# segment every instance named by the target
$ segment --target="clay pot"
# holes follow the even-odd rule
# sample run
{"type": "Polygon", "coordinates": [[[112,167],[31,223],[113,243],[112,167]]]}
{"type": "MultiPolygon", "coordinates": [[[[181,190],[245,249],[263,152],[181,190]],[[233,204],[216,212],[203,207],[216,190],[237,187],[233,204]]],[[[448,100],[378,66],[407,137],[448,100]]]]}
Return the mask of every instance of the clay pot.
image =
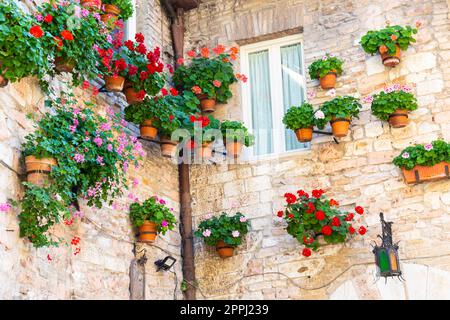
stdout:
{"type": "Polygon", "coordinates": [[[313,133],[313,129],[312,127],[310,128],[301,128],[296,130],[295,133],[299,142],[310,142],[312,139],[313,133]]]}
{"type": "Polygon", "coordinates": [[[83,7],[87,8],[90,10],[92,10],[96,9],[100,10],[102,5],[102,0],[81,0],[80,3],[83,7]]]}
{"type": "Polygon", "coordinates": [[[389,116],[389,124],[394,128],[402,128],[408,125],[409,121],[408,120],[408,111],[406,110],[397,109],[394,113],[389,116]]]}
{"type": "Polygon", "coordinates": [[[72,61],[67,60],[62,57],[56,57],[55,60],[55,69],[60,72],[65,72],[72,73],[75,67],[75,63],[72,61]]]}
{"type": "Polygon", "coordinates": [[[43,158],[39,159],[34,156],[30,155],[25,157],[25,161],[27,176],[27,182],[32,183],[41,187],[49,183],[49,175],[52,169],[52,167],[57,165],[57,160],[54,158],[43,158]]]}
{"type": "Polygon", "coordinates": [[[450,163],[445,162],[441,162],[435,165],[427,167],[427,166],[416,165],[413,169],[409,170],[402,168],[402,171],[404,176],[405,182],[409,184],[413,183],[417,183],[427,181],[431,181],[438,180],[444,178],[450,178],[450,174],[449,169],[450,163]]]}
{"type": "Polygon", "coordinates": [[[226,258],[232,257],[234,253],[234,247],[231,246],[224,243],[225,242],[221,240],[216,243],[216,250],[221,258],[225,259],[226,258]]]}
{"type": "Polygon", "coordinates": [[[104,11],[106,14],[110,14],[118,16],[120,15],[121,11],[117,6],[110,4],[105,4],[104,7],[104,11]]]}
{"type": "Polygon", "coordinates": [[[337,118],[333,116],[331,121],[330,122],[332,129],[333,135],[336,137],[344,137],[348,135],[351,119],[349,118],[337,118]]]}
{"type": "Polygon", "coordinates": [[[115,24],[118,20],[118,16],[113,14],[103,14],[101,15],[101,19],[107,26],[111,27],[115,26],[115,24]]]}
{"type": "Polygon", "coordinates": [[[197,98],[200,100],[200,104],[201,110],[203,113],[211,113],[215,111],[216,105],[216,99],[210,99],[207,95],[203,94],[196,94],[197,98]]]}
{"type": "Polygon", "coordinates": [[[160,143],[161,152],[162,156],[166,157],[171,158],[175,157],[178,143],[174,141],[172,141],[168,138],[166,137],[162,137],[160,138],[161,144],[160,143]]]}
{"type": "Polygon", "coordinates": [[[124,88],[124,90],[123,91],[126,97],[126,99],[129,105],[130,105],[144,101],[142,100],[144,99],[139,99],[138,96],[138,92],[133,89],[135,88],[129,87],[128,88],[124,88]]]}
{"type": "Polygon", "coordinates": [[[401,60],[401,50],[399,46],[397,44],[396,46],[396,51],[394,55],[390,55],[390,54],[386,52],[382,53],[379,48],[379,50],[383,64],[388,67],[393,67],[399,64],[401,60]]]}
{"type": "Polygon", "coordinates": [[[121,92],[123,89],[125,81],[125,78],[117,75],[115,76],[105,76],[104,81],[105,79],[105,87],[108,91],[113,92],[121,92]]]}
{"type": "Polygon", "coordinates": [[[212,142],[205,142],[198,148],[196,149],[198,157],[206,159],[208,159],[212,157],[212,142]]]}
{"type": "Polygon", "coordinates": [[[146,243],[150,242],[154,242],[157,236],[157,228],[155,223],[145,220],[143,224],[139,228],[139,242],[146,242],[146,243]]]}
{"type": "MultiPolygon", "coordinates": [[[[4,87],[8,84],[9,80],[1,74],[0,75],[0,88],[3,87],[4,87]]],[[[0,60],[0,67],[2,66],[2,62],[0,60]]],[[[3,71],[6,72],[6,70],[3,71]]]]}
{"type": "Polygon", "coordinates": [[[320,85],[322,89],[331,89],[335,88],[336,83],[337,73],[334,71],[330,72],[323,77],[320,77],[320,85]]]}
{"type": "Polygon", "coordinates": [[[157,128],[153,127],[152,122],[153,122],[153,118],[152,120],[146,120],[140,124],[140,133],[141,137],[151,139],[155,139],[157,136],[158,132],[157,128]]]}
{"type": "Polygon", "coordinates": [[[226,149],[227,155],[227,156],[231,157],[238,158],[242,151],[242,143],[237,141],[235,142],[229,142],[227,143],[225,139],[224,141],[224,145],[226,149]]]}

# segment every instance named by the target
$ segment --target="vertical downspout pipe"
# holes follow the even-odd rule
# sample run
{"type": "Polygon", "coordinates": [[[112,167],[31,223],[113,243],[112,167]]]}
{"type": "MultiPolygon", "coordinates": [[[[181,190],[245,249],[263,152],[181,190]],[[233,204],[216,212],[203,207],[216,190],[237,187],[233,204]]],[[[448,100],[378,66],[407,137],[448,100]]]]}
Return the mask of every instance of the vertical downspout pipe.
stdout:
{"type": "MultiPolygon", "coordinates": [[[[191,200],[190,187],[190,165],[182,162],[179,166],[179,176],[180,206],[180,232],[182,245],[181,250],[183,277],[186,282],[186,289],[184,293],[185,300],[196,300],[195,275],[194,250],[191,200]]],[[[169,0],[161,0],[162,4],[166,9],[171,20],[171,31],[174,54],[175,54],[175,68],[178,67],[177,59],[184,56],[184,10],[179,7],[176,11],[169,0]]]]}

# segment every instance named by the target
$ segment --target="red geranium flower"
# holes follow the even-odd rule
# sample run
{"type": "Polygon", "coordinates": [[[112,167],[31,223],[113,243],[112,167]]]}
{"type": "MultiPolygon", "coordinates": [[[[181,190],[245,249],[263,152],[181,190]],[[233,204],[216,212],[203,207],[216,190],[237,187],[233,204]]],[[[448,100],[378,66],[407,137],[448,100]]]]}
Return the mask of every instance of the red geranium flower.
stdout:
{"type": "Polygon", "coordinates": [[[321,221],[325,219],[325,213],[323,211],[319,210],[320,211],[316,211],[315,216],[318,221],[321,221]]]}
{"type": "Polygon", "coordinates": [[[285,193],[284,197],[285,197],[286,202],[289,204],[294,204],[297,199],[295,195],[291,193],[285,193]]]}
{"type": "Polygon", "coordinates": [[[140,100],[143,100],[145,98],[146,92],[145,90],[141,90],[137,93],[136,97],[140,100]]]}
{"type": "Polygon", "coordinates": [[[329,204],[331,206],[337,206],[335,207],[339,206],[339,204],[336,200],[332,199],[330,199],[329,204]]]}
{"type": "Polygon", "coordinates": [[[144,81],[145,80],[148,78],[148,72],[144,71],[143,70],[140,74],[140,80],[144,81]]]}
{"type": "Polygon", "coordinates": [[[222,84],[221,81],[217,80],[214,80],[213,83],[214,86],[218,88],[220,88],[222,84]]]}
{"type": "Polygon", "coordinates": [[[218,55],[222,54],[225,50],[225,47],[224,46],[219,44],[217,47],[213,48],[214,53],[216,53],[218,55]]]}
{"type": "Polygon", "coordinates": [[[210,119],[207,117],[200,117],[199,120],[201,120],[202,124],[202,126],[203,128],[209,125],[210,123],[210,119]]]}
{"type": "Polygon", "coordinates": [[[327,226],[323,226],[322,229],[322,233],[326,236],[328,236],[332,234],[332,228],[330,226],[326,225],[327,226]]]}
{"type": "Polygon", "coordinates": [[[84,89],[88,89],[90,87],[90,83],[89,82],[85,80],[84,82],[83,80],[82,88],[84,89]]]}
{"type": "Polygon", "coordinates": [[[147,54],[147,50],[146,46],[142,43],[141,43],[137,46],[136,51],[139,53],[143,55],[146,55],[147,54]]]}
{"type": "Polygon", "coordinates": [[[49,23],[51,23],[53,19],[52,15],[48,14],[44,17],[44,22],[49,23]]]}
{"type": "Polygon", "coordinates": [[[44,33],[40,26],[36,26],[38,25],[31,27],[30,30],[30,34],[34,36],[36,38],[40,38],[42,37],[44,33]]]}
{"type": "Polygon", "coordinates": [[[161,93],[163,96],[167,96],[168,94],[168,93],[167,89],[163,88],[161,89],[161,93]]]}
{"type": "Polygon", "coordinates": [[[304,248],[302,252],[302,255],[306,257],[312,256],[311,255],[311,250],[308,248],[304,248]]]}
{"type": "Polygon", "coordinates": [[[358,229],[358,233],[361,235],[364,235],[366,233],[367,229],[363,226],[362,226],[358,229]]]}
{"type": "Polygon", "coordinates": [[[133,41],[129,40],[127,40],[124,44],[130,51],[134,51],[134,45],[133,41]]]}
{"type": "Polygon", "coordinates": [[[231,46],[230,51],[232,54],[237,55],[239,51],[240,50],[236,47],[232,47],[231,46]]]}
{"type": "Polygon", "coordinates": [[[171,87],[170,92],[172,96],[177,96],[178,94],[178,90],[174,88],[172,88],[171,87]]]}
{"type": "Polygon", "coordinates": [[[49,253],[47,256],[47,260],[50,261],[52,261],[52,259],[49,253]]]}
{"type": "Polygon", "coordinates": [[[395,41],[399,38],[395,35],[391,35],[391,37],[390,37],[392,41],[395,41]]]}
{"type": "Polygon", "coordinates": [[[354,216],[354,214],[353,213],[349,213],[345,218],[344,220],[346,221],[350,221],[353,220],[354,216]]]}
{"type": "Polygon", "coordinates": [[[187,55],[192,58],[196,56],[196,55],[195,51],[191,50],[187,52],[187,55]]]}
{"type": "Polygon", "coordinates": [[[353,226],[349,226],[348,230],[350,234],[354,234],[355,232],[355,228],[354,230],[353,226]]]}
{"type": "Polygon", "coordinates": [[[129,65],[129,68],[128,73],[130,76],[134,75],[138,72],[138,68],[137,67],[133,65],[129,65]]]}
{"type": "Polygon", "coordinates": [[[360,206],[356,206],[358,207],[355,207],[355,211],[359,214],[362,215],[364,212],[364,208],[360,206]]]}
{"type": "Polygon", "coordinates": [[[278,211],[277,216],[281,218],[282,217],[284,212],[282,211],[278,211]]]}
{"type": "Polygon", "coordinates": [[[309,214],[314,212],[315,211],[315,207],[313,203],[312,202],[308,202],[307,207],[308,205],[308,210],[306,210],[306,214],[307,213],[309,214]]]}
{"type": "Polygon", "coordinates": [[[303,240],[304,244],[309,244],[314,242],[314,239],[312,237],[308,237],[308,238],[305,236],[303,236],[303,240]]]}
{"type": "Polygon", "coordinates": [[[145,40],[145,38],[143,34],[141,33],[137,33],[135,36],[135,40],[140,43],[143,43],[145,40]]]}
{"type": "Polygon", "coordinates": [[[297,193],[299,197],[306,197],[307,199],[309,198],[309,194],[307,193],[303,190],[298,190],[297,193]]]}
{"type": "Polygon", "coordinates": [[[61,50],[63,46],[63,42],[61,38],[59,37],[54,37],[54,42],[55,40],[57,50],[61,50]]]}
{"type": "Polygon", "coordinates": [[[169,115],[169,120],[172,121],[174,120],[174,115],[170,114],[172,115],[169,115]]]}
{"type": "Polygon", "coordinates": [[[341,224],[341,222],[339,218],[337,217],[333,217],[332,220],[332,226],[339,227],[341,224]]]}
{"type": "Polygon", "coordinates": [[[192,89],[193,93],[198,94],[199,94],[203,91],[202,90],[199,86],[196,86],[192,87],[192,89]]]}
{"type": "Polygon", "coordinates": [[[204,58],[208,58],[209,56],[209,49],[205,47],[201,49],[201,56],[204,58]]]}
{"type": "Polygon", "coordinates": [[[325,193],[325,191],[321,189],[317,190],[313,190],[312,192],[312,195],[313,197],[318,199],[319,198],[325,193]]]}
{"type": "Polygon", "coordinates": [[[74,40],[74,38],[71,32],[67,30],[63,30],[62,32],[61,30],[61,35],[64,40],[66,40],[70,41],[74,40]]]}
{"type": "Polygon", "coordinates": [[[177,61],[178,66],[179,65],[183,65],[184,61],[184,59],[182,58],[178,58],[177,61]]]}
{"type": "Polygon", "coordinates": [[[196,122],[197,120],[198,119],[194,116],[192,114],[189,118],[190,122],[196,122]]]}
{"type": "Polygon", "coordinates": [[[288,217],[289,219],[293,219],[294,218],[294,214],[289,214],[288,217]]]}

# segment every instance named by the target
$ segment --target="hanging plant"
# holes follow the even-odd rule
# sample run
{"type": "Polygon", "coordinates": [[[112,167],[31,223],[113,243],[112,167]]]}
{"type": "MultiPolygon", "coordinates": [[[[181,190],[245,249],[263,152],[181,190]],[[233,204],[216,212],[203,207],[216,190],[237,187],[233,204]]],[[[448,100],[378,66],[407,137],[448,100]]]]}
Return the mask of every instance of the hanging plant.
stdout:
{"type": "Polygon", "coordinates": [[[395,84],[386,88],[380,93],[365,98],[365,102],[371,103],[372,114],[384,121],[389,121],[390,125],[395,128],[401,128],[408,125],[408,112],[416,110],[418,107],[417,101],[412,93],[412,89],[408,86],[404,85],[395,84]]]}
{"type": "Polygon", "coordinates": [[[203,238],[205,243],[210,246],[215,246],[221,258],[225,258],[233,256],[234,250],[237,246],[241,245],[244,237],[248,233],[249,223],[246,218],[242,213],[238,212],[233,216],[229,216],[225,213],[223,213],[217,217],[209,217],[201,222],[194,234],[197,237],[203,238]]]}
{"type": "Polygon", "coordinates": [[[244,126],[243,122],[235,121],[225,120],[221,123],[220,127],[223,137],[223,142],[226,149],[228,155],[236,158],[240,155],[243,145],[247,147],[254,145],[255,139],[254,135],[248,132],[248,128],[244,126]]]}
{"type": "Polygon", "coordinates": [[[325,126],[326,122],[324,113],[320,110],[314,111],[313,106],[308,103],[304,103],[299,106],[294,106],[288,109],[288,110],[284,116],[283,121],[287,129],[293,130],[296,134],[297,138],[299,142],[310,142],[312,139],[313,131],[313,127],[316,126],[322,128],[325,126]]]}
{"type": "Polygon", "coordinates": [[[410,146],[404,149],[398,157],[394,158],[393,163],[397,166],[401,168],[406,182],[409,183],[416,183],[450,177],[449,169],[450,163],[450,144],[442,140],[436,140],[430,144],[410,146]]]}
{"type": "Polygon", "coordinates": [[[52,40],[51,36],[43,31],[40,27],[34,25],[35,19],[31,16],[24,13],[13,0],[5,0],[0,3],[0,87],[5,86],[9,81],[14,82],[28,76],[35,76],[42,77],[46,71],[50,69],[50,63],[48,59],[53,51],[53,44],[49,44],[52,40]]]}
{"type": "Polygon", "coordinates": [[[52,57],[55,63],[54,69],[48,72],[52,75],[57,72],[68,72],[73,74],[73,84],[77,86],[81,84],[85,79],[96,79],[101,72],[98,66],[98,57],[96,48],[107,48],[112,45],[107,41],[113,41],[108,36],[108,32],[104,25],[100,20],[100,16],[97,12],[92,13],[72,2],[61,2],[57,3],[53,1],[49,3],[44,3],[38,7],[35,16],[36,20],[32,28],[29,32],[40,39],[39,34],[32,30],[40,28],[47,37],[42,37],[41,41],[48,45],[54,45],[54,50],[52,57]]]}
{"type": "MultiPolygon", "coordinates": [[[[359,118],[359,112],[362,107],[357,98],[349,96],[341,96],[333,99],[322,104],[320,109],[325,115],[324,121],[330,121],[332,128],[334,137],[343,137],[347,135],[349,130],[350,124],[353,117],[359,118]]],[[[320,126],[321,130],[324,122],[320,122],[320,126]]]]}
{"type": "Polygon", "coordinates": [[[129,19],[133,14],[134,8],[133,10],[133,5],[131,0],[104,0],[102,1],[103,3],[102,10],[107,14],[116,16],[116,17],[125,21],[129,19]]]}
{"type": "Polygon", "coordinates": [[[384,66],[392,67],[400,63],[401,50],[407,50],[410,45],[415,42],[414,35],[418,32],[417,28],[420,26],[420,22],[416,22],[416,28],[409,26],[403,27],[398,25],[392,26],[388,26],[380,30],[372,31],[374,30],[369,31],[361,38],[360,43],[364,50],[366,52],[372,55],[380,52],[384,66]]]}
{"type": "Polygon", "coordinates": [[[194,50],[187,53],[189,60],[186,64],[183,59],[178,59],[178,67],[174,73],[173,80],[176,86],[195,93],[201,102],[201,107],[203,112],[214,112],[216,101],[220,103],[226,103],[232,96],[230,86],[239,80],[245,81],[248,79],[243,75],[235,75],[233,69],[233,61],[237,60],[238,54],[238,50],[235,46],[228,50],[222,45],[219,45],[212,49],[214,56],[211,56],[210,48],[202,48],[199,55],[194,50]]]}
{"type": "Polygon", "coordinates": [[[139,229],[139,241],[144,242],[153,242],[156,238],[157,234],[161,233],[164,235],[169,230],[173,230],[176,223],[176,219],[172,212],[174,210],[167,208],[165,200],[163,200],[155,196],[146,200],[141,204],[137,202],[130,204],[130,217],[133,225],[139,229]]]}
{"type": "Polygon", "coordinates": [[[328,53],[320,59],[313,62],[309,67],[309,74],[312,79],[319,79],[322,89],[330,89],[335,88],[335,86],[337,75],[341,75],[343,71],[342,68],[343,61],[336,57],[335,55],[328,53]]]}
{"type": "MultiPolygon", "coordinates": [[[[311,255],[311,249],[316,250],[320,247],[318,236],[322,235],[326,243],[331,244],[342,243],[348,240],[356,231],[354,226],[355,220],[355,213],[342,211],[338,209],[339,203],[333,199],[327,200],[324,195],[325,191],[320,189],[312,191],[311,196],[303,190],[297,190],[298,197],[290,192],[284,195],[286,202],[285,210],[277,212],[278,217],[283,218],[287,223],[286,231],[306,247],[301,253],[307,257],[311,255]]],[[[358,215],[362,215],[365,209],[360,206],[356,206],[355,211],[358,215]]],[[[360,226],[357,231],[360,235],[364,235],[367,231],[364,226],[360,226]]]]}
{"type": "Polygon", "coordinates": [[[32,179],[26,186],[28,187],[22,202],[31,203],[33,198],[38,197],[43,205],[31,213],[26,205],[22,207],[22,216],[34,215],[36,219],[21,219],[21,233],[37,246],[51,245],[55,242],[46,234],[47,228],[34,221],[40,221],[44,224],[47,216],[52,216],[55,223],[59,221],[62,216],[67,216],[67,209],[62,213],[57,210],[58,206],[52,201],[57,201],[63,206],[67,208],[80,197],[84,198],[89,206],[102,207],[104,202],[112,203],[112,199],[122,195],[127,183],[126,173],[130,164],[138,167],[144,153],[141,146],[136,138],[128,136],[124,133],[117,117],[106,119],[97,115],[89,108],[80,109],[74,101],[67,101],[56,106],[53,102],[47,101],[47,106],[55,109],[54,114],[47,114],[37,122],[37,130],[33,133],[26,136],[23,148],[23,154],[26,159],[31,156],[36,160],[51,158],[56,160],[50,171],[46,173],[49,179],[40,179],[36,185],[32,179]],[[47,211],[46,203],[52,204],[47,211]]]}

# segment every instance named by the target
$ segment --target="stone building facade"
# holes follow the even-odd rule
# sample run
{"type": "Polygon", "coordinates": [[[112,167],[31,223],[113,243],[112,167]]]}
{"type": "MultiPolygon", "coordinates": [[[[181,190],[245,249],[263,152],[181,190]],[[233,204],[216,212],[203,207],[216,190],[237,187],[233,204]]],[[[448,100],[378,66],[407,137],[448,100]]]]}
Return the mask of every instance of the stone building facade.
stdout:
{"type": "MultiPolygon", "coordinates": [[[[350,135],[336,144],[327,136],[315,137],[309,149],[255,161],[232,164],[219,159],[217,164],[191,166],[191,191],[195,228],[205,214],[241,211],[250,219],[251,229],[244,244],[238,248],[235,256],[226,260],[220,259],[213,248],[208,248],[198,239],[195,244],[196,257],[197,299],[382,299],[449,298],[450,274],[450,179],[416,185],[405,185],[400,172],[391,161],[405,147],[414,143],[425,143],[441,137],[450,142],[450,22],[449,0],[358,0],[202,0],[198,8],[185,13],[185,50],[218,44],[239,46],[296,34],[301,36],[306,66],[326,52],[332,52],[344,60],[344,74],[338,78],[337,94],[362,97],[390,83],[414,84],[420,108],[412,113],[410,125],[403,129],[393,129],[370,114],[370,105],[365,105],[359,120],[353,120],[350,135]],[[318,187],[324,189],[344,207],[351,208],[356,203],[365,206],[367,212],[361,223],[368,226],[368,234],[343,245],[326,245],[308,258],[301,256],[299,243],[285,232],[284,226],[274,213],[283,208],[283,193],[318,187]],[[394,69],[385,68],[378,57],[367,56],[357,42],[367,30],[383,27],[386,20],[402,25],[423,21],[416,43],[404,53],[402,63],[394,69]],[[400,255],[406,283],[395,280],[375,282],[375,268],[370,245],[381,231],[378,214],[381,210],[393,224],[394,240],[400,240],[400,255]]],[[[37,250],[19,236],[16,208],[0,215],[0,299],[130,299],[130,273],[134,238],[127,210],[83,208],[86,215],[77,225],[63,230],[68,235],[78,235],[82,240],[82,251],[76,257],[66,248],[37,250]],[[48,253],[54,258],[48,262],[48,253]]],[[[33,130],[26,113],[44,113],[43,98],[35,79],[29,78],[0,89],[0,158],[7,166],[0,164],[0,203],[19,198],[23,191],[19,177],[7,167],[23,173],[20,150],[25,135],[33,130]]],[[[145,299],[181,299],[181,241],[178,229],[158,238],[154,246],[144,246],[148,260],[145,272],[145,299]],[[169,254],[178,259],[173,273],[156,272],[152,262],[169,254]]],[[[131,177],[140,179],[139,187],[129,189],[142,200],[153,194],[164,197],[179,215],[178,166],[160,156],[157,146],[144,141],[147,154],[144,167],[131,173],[131,177]]],[[[149,44],[160,46],[168,62],[173,56],[168,20],[157,0],[137,0],[137,31],[143,32],[149,44]]],[[[221,119],[244,120],[240,85],[233,87],[234,96],[228,104],[218,106],[215,116],[221,119]]],[[[79,100],[95,100],[103,114],[109,104],[119,111],[125,106],[121,98],[108,93],[94,97],[77,89],[79,100]]],[[[331,98],[307,77],[307,89],[316,93],[312,103],[317,105],[331,98]]],[[[127,192],[118,204],[127,207],[127,192]]]]}

